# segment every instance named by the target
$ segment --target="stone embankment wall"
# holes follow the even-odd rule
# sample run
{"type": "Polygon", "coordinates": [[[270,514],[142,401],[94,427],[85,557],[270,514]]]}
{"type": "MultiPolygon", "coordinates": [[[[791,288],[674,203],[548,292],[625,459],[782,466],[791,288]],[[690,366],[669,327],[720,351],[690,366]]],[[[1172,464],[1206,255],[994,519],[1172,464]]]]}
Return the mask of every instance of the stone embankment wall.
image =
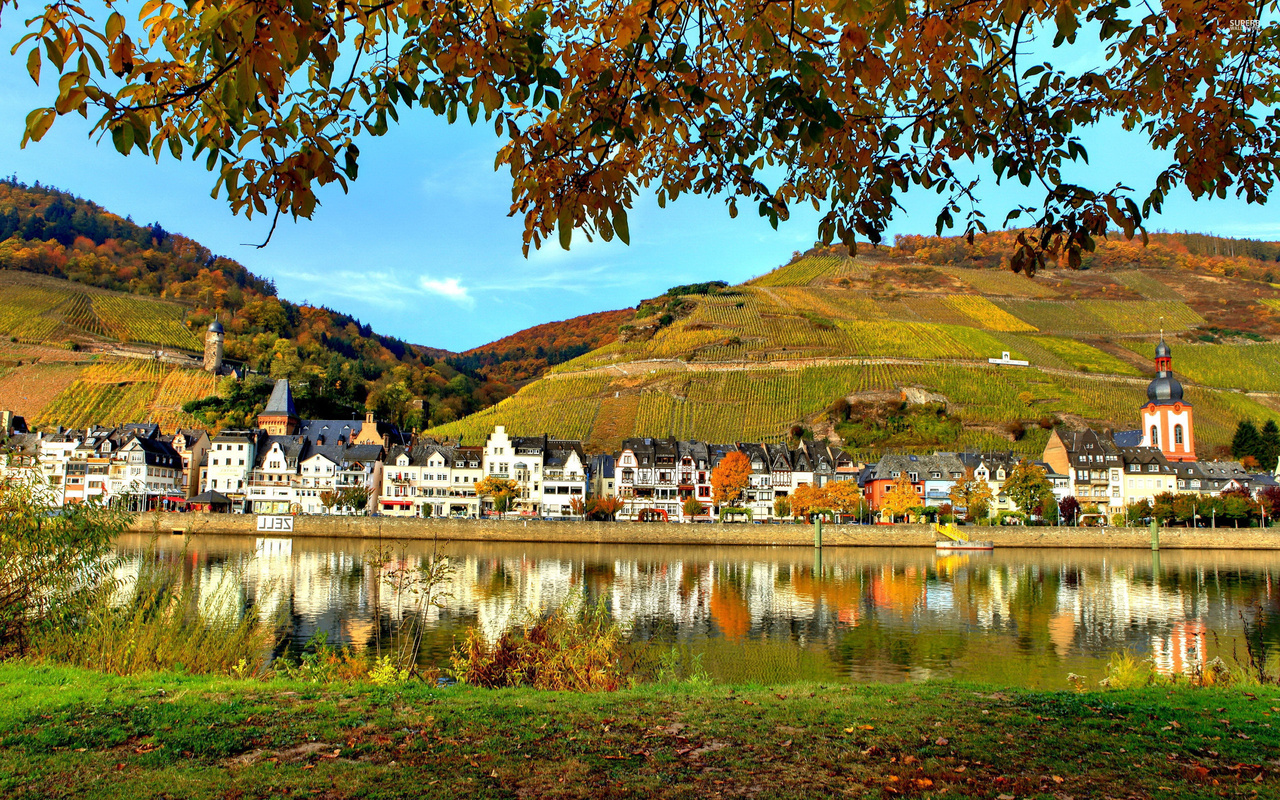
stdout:
{"type": "MultiPolygon", "coordinates": [[[[633,523],[459,520],[374,517],[296,516],[292,533],[259,533],[254,515],[182,513],[139,514],[130,530],[140,533],[214,534],[315,537],[410,539],[414,540],[619,544],[813,546],[812,525],[633,523]]],[[[970,539],[992,541],[998,547],[1064,548],[1151,548],[1148,529],[968,527],[961,529],[970,539]]],[[[1221,528],[1193,530],[1174,528],[1160,531],[1161,549],[1280,549],[1280,529],[1221,528]]],[[[937,537],[930,525],[900,525],[887,526],[823,525],[823,546],[933,547],[937,537]]]]}

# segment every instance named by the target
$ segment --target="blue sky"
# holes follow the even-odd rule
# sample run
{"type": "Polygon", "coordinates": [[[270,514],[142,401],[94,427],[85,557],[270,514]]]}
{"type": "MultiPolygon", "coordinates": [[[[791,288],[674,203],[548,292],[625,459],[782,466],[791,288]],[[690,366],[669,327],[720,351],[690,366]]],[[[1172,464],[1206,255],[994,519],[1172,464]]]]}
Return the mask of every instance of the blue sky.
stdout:
{"type": "MultiPolygon", "coordinates": [[[[492,169],[497,142],[489,125],[448,124],[424,111],[402,114],[402,124],[384,137],[361,142],[361,174],[348,193],[327,190],[312,220],[282,221],[269,247],[258,250],[270,221],[232,216],[225,202],[210,197],[214,179],[201,164],[118,154],[108,143],[99,145],[87,138],[88,124],[78,117],[61,117],[42,142],[19,148],[25,115],[33,108],[51,103],[52,87],[34,87],[24,68],[25,58],[7,55],[18,35],[15,15],[6,15],[0,48],[0,173],[69,190],[141,223],[159,222],[275,281],[281,297],[324,305],[358,316],[379,331],[417,343],[462,351],[533,325],[601,310],[632,306],[677,284],[718,279],[737,282],[771,269],[814,242],[819,215],[806,206],[776,231],[746,210],[731,221],[721,200],[686,197],[662,210],[647,199],[630,215],[631,244],[576,241],[568,253],[553,241],[526,259],[521,254],[521,219],[508,217],[511,178],[492,169]]],[[[1275,213],[1237,200],[1194,202],[1180,189],[1150,229],[1191,230],[1222,235],[1280,239],[1275,213]]],[[[1119,182],[1144,190],[1163,162],[1142,141],[1117,129],[1096,131],[1085,139],[1092,165],[1066,177],[1104,188],[1119,182]]],[[[940,199],[930,192],[911,192],[888,233],[932,233],[940,199]]],[[[996,187],[992,180],[981,190],[989,223],[998,224],[1013,203],[1038,199],[1018,185],[996,187]]]]}

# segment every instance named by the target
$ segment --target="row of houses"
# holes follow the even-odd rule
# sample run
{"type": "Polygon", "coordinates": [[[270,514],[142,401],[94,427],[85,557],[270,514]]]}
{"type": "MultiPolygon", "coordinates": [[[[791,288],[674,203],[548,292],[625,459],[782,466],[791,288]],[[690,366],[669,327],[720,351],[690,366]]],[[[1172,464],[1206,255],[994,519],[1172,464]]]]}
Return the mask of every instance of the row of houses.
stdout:
{"type": "MultiPolygon", "coordinates": [[[[211,507],[251,513],[352,514],[374,512],[392,516],[479,517],[494,507],[476,488],[486,477],[510,481],[515,488],[508,510],[525,517],[573,518],[591,499],[617,497],[619,519],[707,519],[708,511],[694,513],[690,498],[709,508],[714,503],[713,472],[729,453],[743,453],[751,469],[740,501],[756,520],[776,518],[780,502],[804,486],[822,487],[834,482],[855,482],[871,515],[881,509],[891,491],[909,481],[919,508],[940,508],[951,503],[951,489],[959,479],[985,481],[991,494],[991,514],[1016,510],[1003,488],[1009,473],[1026,458],[1012,452],[908,454],[886,454],[870,465],[827,443],[803,441],[796,446],[739,442],[722,444],[661,438],[627,438],[617,452],[589,454],[581,442],[546,436],[513,436],[499,425],[480,443],[443,442],[409,435],[368,415],[364,420],[304,420],[298,416],[287,380],[278,382],[254,429],[223,430],[212,437],[202,430],[180,430],[167,436],[151,423],[12,436],[0,469],[37,472],[57,503],[124,501],[141,508],[211,507]]],[[[1037,464],[1060,502],[1069,496],[1110,514],[1165,493],[1221,494],[1227,491],[1255,492],[1276,484],[1274,473],[1251,474],[1238,462],[1196,460],[1191,409],[1171,371],[1171,351],[1162,340],[1156,351],[1157,373],[1142,411],[1143,431],[1054,430],[1037,464]]]]}

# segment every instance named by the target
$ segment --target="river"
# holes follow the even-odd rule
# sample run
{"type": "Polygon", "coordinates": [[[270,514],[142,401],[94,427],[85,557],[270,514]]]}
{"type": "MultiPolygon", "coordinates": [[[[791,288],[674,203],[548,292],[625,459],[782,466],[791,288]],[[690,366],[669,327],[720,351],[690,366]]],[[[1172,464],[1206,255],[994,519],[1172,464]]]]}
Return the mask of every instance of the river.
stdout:
{"type": "MultiPolygon", "coordinates": [[[[444,665],[455,641],[472,625],[491,641],[503,631],[576,597],[603,602],[634,638],[696,656],[712,679],[721,682],[886,682],[949,679],[1062,690],[1072,672],[1092,683],[1104,677],[1111,654],[1127,651],[1151,659],[1163,673],[1187,673],[1216,658],[1245,659],[1245,625],[1257,625],[1257,641],[1280,653],[1280,552],[999,549],[993,553],[939,555],[925,548],[829,548],[725,547],[454,542],[440,548],[453,565],[440,607],[428,608],[422,663],[444,665]]],[[[383,543],[367,539],[269,538],[205,535],[190,538],[125,535],[117,542],[129,572],[154,549],[160,558],[176,562],[206,601],[246,607],[280,620],[284,648],[296,652],[317,633],[356,648],[373,648],[387,637],[407,602],[390,587],[384,573],[398,566],[414,568],[433,552],[430,541],[383,543]]]]}

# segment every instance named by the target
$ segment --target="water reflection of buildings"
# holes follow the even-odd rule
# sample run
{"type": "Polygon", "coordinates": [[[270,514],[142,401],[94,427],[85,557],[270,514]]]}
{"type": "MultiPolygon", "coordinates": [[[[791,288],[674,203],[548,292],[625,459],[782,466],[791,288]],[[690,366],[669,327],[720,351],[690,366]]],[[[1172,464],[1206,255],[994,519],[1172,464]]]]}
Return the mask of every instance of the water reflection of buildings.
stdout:
{"type": "MultiPolygon", "coordinates": [[[[1238,625],[1239,609],[1266,588],[1280,555],[1240,556],[1242,565],[1210,563],[1222,555],[1168,555],[1159,581],[1142,556],[1112,551],[1027,551],[1002,555],[937,557],[921,550],[829,550],[818,564],[807,550],[616,547],[455,543],[456,560],[441,609],[427,609],[426,622],[433,630],[474,623],[487,641],[576,597],[606,602],[617,620],[637,635],[693,643],[717,638],[732,642],[779,641],[853,658],[884,658],[887,651],[906,652],[923,637],[946,635],[948,648],[891,665],[900,675],[964,674],[965,662],[989,657],[993,647],[1012,658],[1051,660],[1061,666],[1073,659],[1102,659],[1124,648],[1153,658],[1160,669],[1176,673],[1204,665],[1213,633],[1238,625]],[[850,638],[866,643],[847,649],[850,638]]],[[[359,647],[374,643],[406,610],[405,601],[380,580],[374,543],[361,541],[275,540],[265,542],[206,536],[185,556],[203,602],[255,607],[260,615],[287,618],[297,643],[318,632],[359,647]],[[217,589],[240,581],[238,592],[217,589]]],[[[408,546],[386,562],[384,568],[417,567],[429,552],[408,546]]]]}

